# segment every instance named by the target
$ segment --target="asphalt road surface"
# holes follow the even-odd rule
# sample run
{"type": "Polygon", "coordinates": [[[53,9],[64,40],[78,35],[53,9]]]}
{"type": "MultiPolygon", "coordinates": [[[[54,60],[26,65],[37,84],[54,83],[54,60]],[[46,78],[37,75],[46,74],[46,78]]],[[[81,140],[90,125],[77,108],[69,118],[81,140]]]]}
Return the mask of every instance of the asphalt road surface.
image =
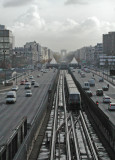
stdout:
{"type": "MultiPolygon", "coordinates": [[[[108,109],[108,105],[110,104],[103,103],[103,96],[96,96],[96,90],[98,89],[102,89],[103,86],[107,86],[108,83],[109,85],[109,89],[108,91],[104,91],[104,95],[106,95],[110,97],[111,98],[111,102],[115,102],[115,87],[111,84],[105,80],[103,81],[105,82],[99,82],[99,76],[95,75],[94,74],[95,81],[95,85],[94,87],[90,87],[91,92],[92,90],[93,96],[91,98],[94,102],[98,101],[99,103],[99,105],[98,105],[101,110],[107,115],[111,122],[115,125],[115,111],[109,111],[108,109]]],[[[87,73],[83,71],[85,73],[86,77],[82,78],[81,79],[81,75],[78,73],[78,69],[76,69],[75,72],[73,72],[77,80],[78,80],[82,87],[84,84],[84,82],[86,82],[93,77],[92,73],[87,73]]]]}
{"type": "MultiPolygon", "coordinates": [[[[43,73],[36,71],[32,73],[36,82],[38,82],[40,86],[38,88],[34,88],[34,86],[31,87],[32,95],[32,97],[27,97],[25,96],[26,90],[24,85],[19,85],[19,89],[17,92],[17,100],[15,104],[6,104],[6,100],[5,99],[6,95],[6,91],[1,93],[0,94],[0,145],[1,145],[6,142],[6,141],[12,133],[15,128],[19,123],[24,116],[27,116],[27,122],[30,123],[31,123],[36,113],[39,108],[44,95],[47,94],[48,90],[49,87],[52,82],[54,76],[56,75],[57,71],[55,73],[52,68],[51,70],[47,72],[49,73],[43,73]],[[38,79],[37,75],[39,74],[41,75],[38,79]]],[[[30,79],[29,81],[31,81],[30,79]]]]}

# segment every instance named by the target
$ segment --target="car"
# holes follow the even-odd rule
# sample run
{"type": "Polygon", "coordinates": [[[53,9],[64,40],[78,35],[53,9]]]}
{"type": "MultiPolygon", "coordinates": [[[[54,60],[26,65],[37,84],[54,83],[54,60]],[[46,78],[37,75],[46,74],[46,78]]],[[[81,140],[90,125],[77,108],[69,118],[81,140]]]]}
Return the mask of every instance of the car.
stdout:
{"type": "Polygon", "coordinates": [[[78,70],[79,75],[81,71],[82,70],[78,70]]]}
{"type": "Polygon", "coordinates": [[[25,85],[25,80],[21,80],[20,85],[25,85]]]}
{"type": "Polygon", "coordinates": [[[102,87],[103,91],[108,91],[109,87],[108,89],[108,86],[104,86],[102,87]]]}
{"type": "Polygon", "coordinates": [[[110,97],[108,96],[104,96],[103,99],[103,103],[110,103],[111,101],[110,102],[110,97]]]}
{"type": "Polygon", "coordinates": [[[28,78],[25,78],[25,82],[29,82],[28,78]]]}
{"type": "Polygon", "coordinates": [[[26,93],[26,97],[28,97],[32,96],[32,94],[31,90],[27,90],[26,93]]]}
{"type": "Polygon", "coordinates": [[[91,97],[93,96],[93,94],[91,90],[89,90],[87,91],[86,92],[89,97],[91,97]]]}
{"type": "Polygon", "coordinates": [[[25,85],[25,89],[30,89],[31,87],[31,83],[30,82],[26,82],[25,85]]]}
{"type": "Polygon", "coordinates": [[[93,80],[95,80],[95,77],[92,77],[93,80]]]}
{"type": "Polygon", "coordinates": [[[31,83],[31,85],[34,85],[35,84],[35,80],[32,80],[31,83]]]}
{"type": "Polygon", "coordinates": [[[96,95],[99,96],[103,96],[103,90],[101,89],[97,89],[96,91],[96,95]]]}
{"type": "Polygon", "coordinates": [[[40,77],[40,74],[38,74],[37,77],[40,77]]]}
{"type": "Polygon", "coordinates": [[[104,82],[104,81],[103,77],[100,77],[99,80],[99,82],[104,82]]]}
{"type": "Polygon", "coordinates": [[[85,73],[81,73],[81,77],[84,78],[85,77],[85,73]]]}
{"type": "Polygon", "coordinates": [[[85,71],[88,73],[90,73],[90,70],[85,71]]]}
{"type": "Polygon", "coordinates": [[[36,83],[34,85],[35,89],[37,87],[39,87],[39,85],[40,84],[36,83]]]}
{"type": "Polygon", "coordinates": [[[12,87],[12,91],[17,91],[19,89],[17,85],[12,87]]]}
{"type": "Polygon", "coordinates": [[[72,69],[72,72],[75,72],[75,69],[72,69]]]}
{"type": "Polygon", "coordinates": [[[30,74],[29,79],[33,79],[33,76],[31,75],[30,74]]]}
{"type": "Polygon", "coordinates": [[[115,108],[115,103],[110,103],[109,107],[108,105],[108,110],[112,111],[113,110],[114,112],[115,108]]]}
{"type": "Polygon", "coordinates": [[[43,73],[47,73],[47,72],[44,68],[43,73]]]}

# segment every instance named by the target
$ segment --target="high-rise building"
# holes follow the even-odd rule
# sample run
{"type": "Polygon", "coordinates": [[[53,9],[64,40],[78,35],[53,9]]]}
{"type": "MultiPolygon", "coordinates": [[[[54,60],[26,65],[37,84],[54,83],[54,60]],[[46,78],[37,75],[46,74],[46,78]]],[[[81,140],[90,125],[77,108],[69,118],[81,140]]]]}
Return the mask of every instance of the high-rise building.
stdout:
{"type": "Polygon", "coordinates": [[[12,32],[13,31],[11,31],[7,29],[6,29],[4,25],[0,25],[0,55],[3,55],[5,52],[6,55],[10,55],[11,54],[14,47],[14,38],[12,32]]]}
{"type": "Polygon", "coordinates": [[[111,56],[115,55],[115,32],[110,32],[107,34],[103,34],[103,53],[108,56],[111,55],[113,55],[111,56]]]}
{"type": "Polygon", "coordinates": [[[35,41],[33,42],[27,42],[24,46],[25,54],[30,57],[31,57],[31,60],[33,64],[36,64],[38,61],[38,45],[35,41]]]}

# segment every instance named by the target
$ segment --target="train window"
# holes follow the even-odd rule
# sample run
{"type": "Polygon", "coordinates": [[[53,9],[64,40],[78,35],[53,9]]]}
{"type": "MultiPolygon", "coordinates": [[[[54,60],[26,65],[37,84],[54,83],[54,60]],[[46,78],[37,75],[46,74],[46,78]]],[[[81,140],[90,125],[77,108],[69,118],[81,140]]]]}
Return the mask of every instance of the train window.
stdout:
{"type": "Polygon", "coordinates": [[[70,95],[70,99],[74,99],[79,100],[80,98],[80,96],[75,94],[71,94],[73,95],[70,95]]]}

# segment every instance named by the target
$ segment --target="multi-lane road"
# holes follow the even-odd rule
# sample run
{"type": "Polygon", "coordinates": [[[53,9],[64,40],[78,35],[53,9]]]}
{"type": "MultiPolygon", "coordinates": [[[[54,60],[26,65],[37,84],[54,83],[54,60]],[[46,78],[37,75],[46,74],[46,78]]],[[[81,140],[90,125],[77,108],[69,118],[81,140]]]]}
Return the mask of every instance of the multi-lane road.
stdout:
{"type": "MultiPolygon", "coordinates": [[[[32,95],[32,97],[26,97],[25,94],[26,93],[25,86],[19,84],[19,89],[17,92],[17,100],[15,104],[6,104],[6,100],[5,99],[6,95],[6,91],[0,93],[0,145],[4,144],[11,135],[16,126],[17,126],[24,116],[27,116],[27,122],[31,124],[32,121],[36,113],[40,108],[39,108],[45,94],[47,94],[50,84],[51,84],[54,77],[55,76],[56,76],[57,71],[53,72],[55,71],[52,69],[51,69],[46,73],[42,73],[39,71],[34,71],[32,74],[36,82],[38,82],[40,86],[38,88],[34,88],[34,86],[31,87],[32,95]],[[38,79],[37,75],[39,74],[41,75],[38,79]]],[[[30,78],[29,81],[31,81],[30,78]]]]}
{"type": "MultiPolygon", "coordinates": [[[[108,91],[104,91],[104,95],[106,95],[110,97],[111,98],[111,102],[115,102],[115,86],[114,86],[105,80],[103,81],[105,82],[99,82],[99,76],[97,75],[94,76],[95,80],[95,85],[94,87],[90,87],[91,92],[92,90],[93,96],[91,98],[94,102],[98,101],[99,103],[99,105],[98,105],[101,110],[105,113],[111,122],[115,125],[115,111],[109,111],[108,109],[108,105],[110,104],[103,103],[103,96],[96,96],[96,90],[98,89],[102,89],[103,86],[107,86],[108,83],[109,85],[109,89],[108,91]]],[[[79,74],[77,69],[76,68],[75,72],[73,72],[77,80],[81,85],[82,87],[84,84],[84,82],[88,82],[89,79],[93,78],[93,76],[91,72],[89,73],[84,72],[86,76],[87,77],[81,78],[81,75],[79,74]]]]}

